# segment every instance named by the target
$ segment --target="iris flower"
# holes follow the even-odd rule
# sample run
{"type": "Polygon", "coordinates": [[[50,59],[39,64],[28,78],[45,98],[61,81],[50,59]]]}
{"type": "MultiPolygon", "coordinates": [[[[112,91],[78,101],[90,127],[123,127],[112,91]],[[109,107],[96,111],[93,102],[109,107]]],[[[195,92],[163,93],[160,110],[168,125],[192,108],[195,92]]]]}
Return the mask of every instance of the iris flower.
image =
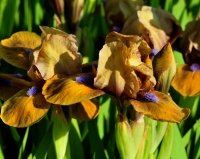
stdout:
{"type": "MultiPolygon", "coordinates": [[[[28,38],[30,44],[35,44],[35,38],[31,35],[36,35],[35,33],[27,32],[18,32],[11,36],[11,38],[1,41],[1,47],[2,51],[1,54],[4,59],[15,66],[28,70],[28,80],[24,80],[24,76],[19,74],[14,76],[1,74],[0,77],[1,99],[5,100],[5,101],[1,109],[1,118],[3,122],[11,126],[18,127],[26,127],[31,125],[43,118],[49,110],[50,106],[56,104],[47,102],[42,94],[42,88],[45,81],[50,78],[54,75],[58,73],[62,73],[67,76],[76,73],[81,73],[82,69],[89,67],[87,66],[82,66],[81,61],[82,59],[80,53],[77,52],[77,40],[75,36],[66,33],[60,30],[55,29],[47,27],[40,27],[43,32],[41,38],[37,35],[37,41],[39,38],[40,41],[37,46],[28,45],[24,44],[24,39],[26,44],[28,38]],[[16,50],[17,54],[13,51],[16,50]],[[40,43],[42,38],[42,44],[40,43]],[[19,59],[17,61],[13,59],[19,59]],[[19,53],[17,51],[20,50],[19,53]]],[[[71,109],[71,115],[77,119],[88,120],[96,117],[99,112],[99,106],[97,101],[94,98],[92,101],[88,100],[81,103],[74,104],[71,109]]]]}
{"type": "Polygon", "coordinates": [[[161,92],[154,90],[154,86],[156,85],[156,81],[152,67],[152,62],[148,55],[152,50],[144,40],[137,36],[128,36],[114,32],[111,32],[106,38],[106,43],[100,51],[97,70],[93,66],[93,72],[73,75],[72,76],[56,75],[47,81],[44,86],[42,92],[46,100],[51,103],[66,105],[74,104],[83,101],[96,97],[105,93],[110,95],[118,106],[119,110],[123,107],[130,105],[137,111],[153,119],[172,122],[180,122],[188,117],[190,110],[181,108],[176,105],[169,96],[161,92]]]}
{"type": "Polygon", "coordinates": [[[158,51],[162,49],[168,42],[173,43],[178,36],[182,33],[182,29],[179,23],[174,16],[170,13],[161,9],[149,7],[150,6],[141,6],[143,7],[127,19],[121,32],[121,33],[129,35],[135,35],[142,36],[151,48],[158,50],[158,51]]]}
{"type": "Polygon", "coordinates": [[[195,96],[199,94],[200,94],[200,87],[199,83],[200,75],[200,29],[200,19],[188,23],[181,39],[180,44],[180,48],[184,58],[185,62],[185,64],[180,65],[177,70],[177,72],[172,82],[172,85],[174,88],[176,90],[181,94],[185,96],[195,96]]]}
{"type": "MultiPolygon", "coordinates": [[[[51,104],[47,102],[41,92],[41,88],[44,82],[44,81],[41,77],[39,81],[39,76],[36,72],[32,75],[37,81],[32,79],[26,75],[17,74],[11,75],[0,74],[0,87],[1,91],[0,94],[0,98],[5,101],[1,109],[1,118],[3,122],[11,126],[18,127],[25,127],[33,124],[38,121],[43,117],[44,117],[50,107],[51,104]]],[[[0,55],[4,60],[13,65],[19,68],[23,69],[28,70],[32,62],[31,60],[33,50],[41,45],[41,38],[37,34],[30,32],[25,31],[23,32],[19,32],[15,33],[9,38],[1,41],[0,51],[0,55]]]]}
{"type": "MultiPolygon", "coordinates": [[[[47,101],[53,104],[65,106],[68,105],[71,112],[71,116],[77,119],[84,120],[89,120],[94,118],[98,115],[100,108],[98,103],[95,99],[91,100],[80,100],[80,99],[84,98],[84,95],[78,97],[81,103],[77,103],[74,96],[80,92],[84,93],[84,91],[89,92],[94,94],[93,97],[95,97],[95,93],[98,94],[103,94],[103,92],[99,90],[91,92],[93,90],[81,83],[87,83],[82,80],[81,76],[85,76],[85,74],[93,76],[92,69],[93,64],[83,65],[82,67],[82,57],[78,50],[78,41],[75,35],[59,32],[55,29],[46,27],[41,27],[45,36],[43,40],[42,45],[39,49],[33,52],[34,62],[33,67],[36,68],[41,75],[41,78],[45,80],[45,84],[43,88],[43,93],[47,101]],[[55,90],[52,92],[47,87],[47,85],[53,82],[52,87],[55,90]],[[67,83],[71,86],[70,91],[66,90],[65,91],[67,83]],[[46,96],[51,92],[51,98],[46,96]],[[56,30],[57,34],[49,34],[49,33],[55,32],[56,30]],[[76,78],[76,74],[79,74],[79,78],[76,78]],[[76,82],[75,78],[81,82],[76,82]],[[88,73],[83,73],[84,70],[88,73]],[[44,90],[46,91],[44,94],[44,90]],[[59,94],[59,96],[56,95],[59,94]]],[[[30,76],[31,75],[33,71],[29,71],[30,76]]]]}

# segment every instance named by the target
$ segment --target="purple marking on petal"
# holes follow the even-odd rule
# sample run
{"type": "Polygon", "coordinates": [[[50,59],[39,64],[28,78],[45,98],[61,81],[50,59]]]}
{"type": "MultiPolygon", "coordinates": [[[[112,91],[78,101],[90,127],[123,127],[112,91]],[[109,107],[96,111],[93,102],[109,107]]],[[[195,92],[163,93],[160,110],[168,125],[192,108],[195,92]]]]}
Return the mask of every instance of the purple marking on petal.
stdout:
{"type": "Polygon", "coordinates": [[[120,32],[121,30],[119,27],[115,26],[113,27],[113,31],[120,32]]]}
{"type": "Polygon", "coordinates": [[[29,48],[27,49],[26,50],[26,51],[28,54],[32,52],[32,50],[33,49],[29,48]]]}
{"type": "Polygon", "coordinates": [[[76,81],[83,84],[93,84],[94,82],[94,78],[90,76],[78,76],[80,77],[76,77],[76,81]]]}
{"type": "Polygon", "coordinates": [[[92,70],[92,66],[94,66],[97,70],[98,64],[96,63],[92,64],[89,64],[83,67],[82,70],[83,73],[91,72],[92,70]]]}
{"type": "Polygon", "coordinates": [[[156,49],[152,49],[152,52],[149,54],[150,58],[155,56],[159,51],[156,49]]]}
{"type": "Polygon", "coordinates": [[[30,88],[29,89],[27,92],[28,97],[29,96],[33,96],[34,95],[42,90],[41,87],[37,86],[33,86],[30,88]]]}
{"type": "Polygon", "coordinates": [[[153,102],[157,102],[158,100],[158,98],[155,94],[151,93],[145,93],[143,97],[147,100],[153,102]]]}
{"type": "Polygon", "coordinates": [[[198,71],[200,70],[200,65],[196,63],[195,63],[191,65],[190,68],[193,72],[198,71]]]}
{"type": "Polygon", "coordinates": [[[17,73],[19,74],[14,74],[13,77],[21,79],[25,78],[24,77],[24,75],[17,73]]]}
{"type": "Polygon", "coordinates": [[[12,82],[11,80],[6,78],[2,78],[1,80],[0,78],[0,86],[9,86],[13,83],[12,82]]]}

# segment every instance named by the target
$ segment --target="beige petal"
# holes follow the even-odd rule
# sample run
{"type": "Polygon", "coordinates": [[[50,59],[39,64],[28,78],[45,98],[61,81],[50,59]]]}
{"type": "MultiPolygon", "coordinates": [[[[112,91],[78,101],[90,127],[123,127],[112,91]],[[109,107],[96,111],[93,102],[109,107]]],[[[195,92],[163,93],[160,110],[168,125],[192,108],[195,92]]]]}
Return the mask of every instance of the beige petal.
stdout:
{"type": "Polygon", "coordinates": [[[34,53],[36,63],[35,64],[42,76],[44,80],[50,79],[53,75],[57,74],[61,74],[70,75],[81,72],[81,67],[82,59],[80,53],[76,52],[78,51],[77,42],[75,36],[70,34],[70,35],[66,37],[58,35],[52,35],[48,34],[44,40],[42,44],[42,46],[39,52],[39,55],[37,51],[35,55],[34,53]]]}
{"type": "Polygon", "coordinates": [[[16,94],[4,103],[1,109],[1,118],[4,123],[10,126],[19,127],[26,127],[31,125],[37,122],[45,116],[49,109],[50,108],[50,104],[46,102],[42,94],[40,93],[38,93],[33,96],[27,96],[26,93],[28,90],[27,88],[22,90],[16,94]]]}
{"type": "Polygon", "coordinates": [[[190,110],[186,108],[181,108],[177,106],[169,96],[165,94],[160,92],[155,91],[151,93],[153,93],[158,97],[158,101],[157,102],[153,102],[143,99],[144,100],[139,100],[129,99],[129,101],[136,111],[145,115],[153,119],[163,121],[171,122],[175,122],[179,123],[183,120],[187,119],[190,113],[190,110]]]}
{"type": "Polygon", "coordinates": [[[138,90],[139,90],[139,86],[136,75],[135,74],[131,67],[126,65],[125,63],[127,56],[128,49],[127,48],[123,43],[119,42],[111,42],[104,45],[103,49],[100,50],[99,57],[97,72],[97,75],[94,80],[94,85],[95,87],[100,89],[104,89],[115,94],[115,95],[119,96],[123,93],[131,97],[135,97],[138,90]]]}
{"type": "Polygon", "coordinates": [[[127,20],[127,24],[126,22],[123,29],[122,28],[122,33],[126,34],[130,34],[137,35],[144,37],[144,38],[150,46],[152,45],[154,49],[160,50],[167,42],[171,42],[171,43],[181,34],[182,30],[179,23],[172,14],[161,9],[153,8],[152,8],[148,6],[143,6],[141,10],[137,12],[137,15],[134,15],[127,20]]]}

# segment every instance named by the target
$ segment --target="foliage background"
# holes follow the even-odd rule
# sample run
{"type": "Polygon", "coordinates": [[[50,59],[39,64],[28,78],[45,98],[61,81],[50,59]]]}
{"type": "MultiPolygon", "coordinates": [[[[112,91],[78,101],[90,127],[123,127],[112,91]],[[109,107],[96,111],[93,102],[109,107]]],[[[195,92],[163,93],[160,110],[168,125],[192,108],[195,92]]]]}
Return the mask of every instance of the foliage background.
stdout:
{"type": "MultiPolygon", "coordinates": [[[[69,136],[70,141],[71,157],[73,159],[89,159],[87,158],[102,159],[107,158],[116,159],[120,158],[115,143],[115,137],[114,133],[116,116],[116,107],[107,96],[100,97],[101,111],[99,115],[95,120],[87,122],[78,121],[73,119],[69,136]]],[[[46,117],[36,124],[27,128],[15,128],[7,126],[0,120],[0,159],[12,158],[14,156],[19,159],[24,158],[55,158],[55,150],[53,146],[51,123],[51,110],[46,117]]],[[[11,36],[15,32],[24,30],[33,31],[40,35],[41,33],[38,25],[53,27],[56,23],[54,19],[55,14],[49,1],[43,0],[0,0],[0,40],[11,36]]],[[[171,88],[170,93],[174,101],[181,107],[189,107],[191,110],[191,115],[186,121],[179,124],[174,124],[174,132],[175,134],[171,158],[174,159],[200,158],[200,120],[199,122],[200,115],[199,96],[195,97],[183,97],[171,88]]],[[[96,0],[85,0],[85,3],[83,13],[79,26],[81,28],[77,35],[80,41],[79,49],[83,56],[83,62],[97,60],[99,50],[103,47],[105,36],[107,35],[108,31],[103,4],[106,1],[96,0]]],[[[158,0],[147,0],[145,5],[163,9],[170,12],[177,18],[181,25],[183,30],[188,22],[194,20],[197,16],[200,6],[199,0],[168,0],[164,1],[158,0]]],[[[13,74],[14,73],[27,73],[22,70],[14,67],[2,60],[1,61],[0,72],[13,74]]],[[[182,56],[179,52],[174,51],[175,58],[178,66],[184,62],[182,56]]],[[[0,100],[0,106],[3,104],[0,100]]],[[[68,155],[66,151],[66,156],[68,155]]]]}

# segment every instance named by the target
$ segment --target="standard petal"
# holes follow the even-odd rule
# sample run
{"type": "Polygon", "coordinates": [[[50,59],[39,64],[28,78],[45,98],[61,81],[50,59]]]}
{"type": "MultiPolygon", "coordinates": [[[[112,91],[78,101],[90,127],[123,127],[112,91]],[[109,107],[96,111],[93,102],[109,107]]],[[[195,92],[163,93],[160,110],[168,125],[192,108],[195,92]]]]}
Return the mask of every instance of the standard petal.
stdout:
{"type": "Polygon", "coordinates": [[[12,75],[0,74],[0,99],[4,101],[5,101],[14,95],[22,89],[25,88],[32,86],[32,83],[28,81],[23,80],[25,79],[20,79],[16,78],[12,75]]]}
{"type": "Polygon", "coordinates": [[[1,117],[2,121],[8,125],[16,127],[26,127],[31,125],[37,122],[45,116],[49,109],[51,104],[46,102],[42,94],[43,93],[38,93],[33,96],[27,96],[26,93],[29,90],[27,89],[23,89],[8,100],[4,103],[1,109],[1,117]]]}
{"type": "Polygon", "coordinates": [[[50,79],[53,75],[57,74],[61,74],[70,75],[81,72],[81,67],[82,59],[80,53],[78,53],[77,41],[74,35],[70,35],[66,37],[65,36],[48,34],[43,41],[42,46],[38,54],[37,50],[35,55],[35,53],[34,52],[35,60],[35,65],[38,69],[42,76],[44,80],[50,79]]]}
{"type": "Polygon", "coordinates": [[[123,93],[131,97],[135,97],[139,89],[139,86],[136,75],[132,68],[129,66],[125,64],[128,52],[128,50],[126,46],[121,42],[112,42],[105,44],[103,48],[100,50],[99,57],[97,72],[97,75],[94,80],[94,86],[97,88],[101,89],[105,89],[105,90],[113,93],[119,97],[123,93]]]}
{"type": "Polygon", "coordinates": [[[175,76],[172,81],[172,85],[174,89],[184,96],[195,96],[199,94],[200,92],[200,87],[199,83],[200,75],[200,71],[194,71],[194,72],[190,69],[189,65],[185,64],[178,66],[177,73],[176,72],[175,76]]]}
{"type": "Polygon", "coordinates": [[[91,99],[101,95],[105,93],[101,90],[95,88],[91,85],[86,85],[75,81],[75,76],[71,76],[55,75],[54,77],[46,81],[46,83],[44,84],[42,92],[44,96],[47,101],[53,104],[65,105],[69,105],[77,103],[91,99]]]}
{"type": "Polygon", "coordinates": [[[73,105],[70,106],[71,114],[73,118],[80,120],[91,120],[95,118],[96,118],[96,117],[99,113],[100,109],[98,101],[95,100],[95,98],[90,100],[89,100],[81,102],[82,103],[77,103],[73,105]]]}
{"type": "Polygon", "coordinates": [[[42,31],[42,37],[46,36],[48,34],[60,35],[64,36],[68,36],[69,34],[63,31],[52,27],[44,26],[39,26],[39,27],[42,31]]]}
{"type": "Polygon", "coordinates": [[[182,31],[180,24],[178,22],[173,15],[161,9],[153,8],[152,8],[148,6],[143,6],[141,10],[128,19],[126,23],[124,24],[124,28],[122,29],[122,33],[126,34],[130,34],[142,36],[147,42],[147,43],[155,49],[160,50],[167,42],[171,42],[171,43],[179,36],[182,31]]]}
{"type": "Polygon", "coordinates": [[[178,106],[176,104],[169,96],[165,94],[160,92],[155,91],[151,93],[154,93],[158,99],[159,100],[155,102],[149,101],[144,99],[140,100],[129,99],[129,101],[133,107],[136,111],[141,113],[153,119],[163,121],[171,122],[175,122],[179,123],[183,120],[187,119],[190,113],[190,110],[186,108],[181,108],[178,106]]]}

